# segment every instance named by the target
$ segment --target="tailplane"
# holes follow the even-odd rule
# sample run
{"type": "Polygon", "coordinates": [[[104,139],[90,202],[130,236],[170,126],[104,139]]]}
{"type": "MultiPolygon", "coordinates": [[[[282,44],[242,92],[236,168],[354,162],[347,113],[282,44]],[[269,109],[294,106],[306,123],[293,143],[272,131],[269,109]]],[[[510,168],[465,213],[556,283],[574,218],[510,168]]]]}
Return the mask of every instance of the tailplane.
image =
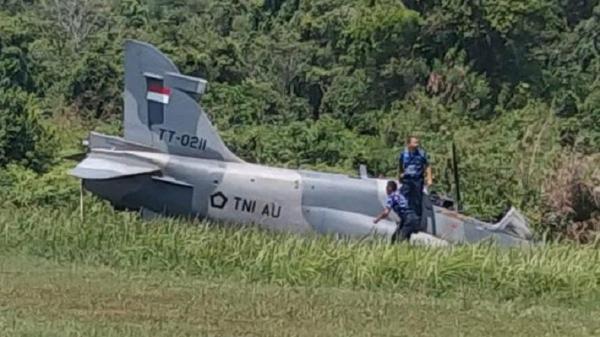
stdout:
{"type": "Polygon", "coordinates": [[[234,162],[242,161],[227,148],[197,101],[206,90],[207,82],[200,78],[182,75],[172,61],[152,45],[138,41],[128,40],[125,45],[125,79],[124,102],[124,138],[129,141],[145,145],[159,151],[171,154],[234,162]]]}

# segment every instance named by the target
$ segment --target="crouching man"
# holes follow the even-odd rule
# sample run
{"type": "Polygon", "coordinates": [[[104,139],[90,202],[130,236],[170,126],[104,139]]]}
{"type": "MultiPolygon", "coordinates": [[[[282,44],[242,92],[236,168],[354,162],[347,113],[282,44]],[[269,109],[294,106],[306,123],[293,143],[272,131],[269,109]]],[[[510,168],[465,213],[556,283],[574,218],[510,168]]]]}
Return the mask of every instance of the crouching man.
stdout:
{"type": "Polygon", "coordinates": [[[398,215],[401,220],[400,224],[392,237],[392,244],[399,240],[400,241],[409,240],[412,234],[418,232],[419,226],[419,218],[416,214],[413,209],[409,207],[407,198],[398,190],[396,182],[392,181],[388,181],[386,187],[387,198],[385,207],[381,214],[376,217],[373,222],[376,224],[381,220],[387,218],[392,210],[398,215]]]}

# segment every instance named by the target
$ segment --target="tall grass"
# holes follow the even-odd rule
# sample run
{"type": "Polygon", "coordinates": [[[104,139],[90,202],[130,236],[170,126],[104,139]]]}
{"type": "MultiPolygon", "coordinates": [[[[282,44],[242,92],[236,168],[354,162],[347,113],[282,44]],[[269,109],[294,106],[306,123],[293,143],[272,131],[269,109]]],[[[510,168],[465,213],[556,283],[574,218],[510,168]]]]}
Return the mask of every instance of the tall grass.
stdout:
{"type": "Polygon", "coordinates": [[[460,246],[449,248],[422,248],[405,245],[392,246],[385,242],[375,241],[368,242],[337,240],[327,237],[307,237],[263,232],[255,229],[214,226],[204,222],[192,223],[174,219],[161,219],[153,221],[142,221],[137,214],[117,212],[101,204],[94,204],[87,212],[86,220],[81,221],[76,210],[64,208],[6,208],[0,212],[0,250],[4,253],[25,253],[61,261],[74,261],[147,271],[164,270],[206,278],[229,279],[290,285],[323,286],[388,290],[413,289],[442,294],[467,288],[493,293],[502,298],[550,296],[565,299],[600,295],[600,252],[592,246],[554,245],[524,249],[503,249],[487,246],[460,246]]]}

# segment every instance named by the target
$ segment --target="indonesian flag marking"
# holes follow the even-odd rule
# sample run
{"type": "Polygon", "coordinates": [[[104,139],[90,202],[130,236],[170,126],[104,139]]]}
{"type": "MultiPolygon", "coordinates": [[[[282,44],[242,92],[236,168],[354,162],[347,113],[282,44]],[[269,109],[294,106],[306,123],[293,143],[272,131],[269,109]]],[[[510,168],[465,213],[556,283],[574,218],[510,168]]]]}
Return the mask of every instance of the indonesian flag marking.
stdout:
{"type": "Polygon", "coordinates": [[[168,104],[169,102],[169,98],[171,93],[171,89],[167,87],[159,86],[161,85],[150,85],[148,89],[147,98],[148,100],[158,102],[164,104],[168,104]]]}

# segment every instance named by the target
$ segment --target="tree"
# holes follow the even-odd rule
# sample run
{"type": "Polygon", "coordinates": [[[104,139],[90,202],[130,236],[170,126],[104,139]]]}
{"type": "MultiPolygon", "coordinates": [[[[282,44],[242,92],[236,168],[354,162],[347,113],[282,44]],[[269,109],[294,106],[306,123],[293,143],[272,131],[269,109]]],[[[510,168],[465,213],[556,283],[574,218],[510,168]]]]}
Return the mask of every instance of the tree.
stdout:
{"type": "Polygon", "coordinates": [[[29,46],[35,39],[35,35],[27,29],[28,25],[25,18],[19,15],[13,17],[0,11],[0,86],[9,87],[18,87],[30,91],[34,91],[34,64],[29,57],[29,46]]]}
{"type": "Polygon", "coordinates": [[[100,26],[103,20],[102,13],[104,4],[99,0],[44,0],[43,5],[44,10],[52,22],[62,34],[63,38],[68,41],[75,51],[79,51],[83,42],[100,26]]]}

